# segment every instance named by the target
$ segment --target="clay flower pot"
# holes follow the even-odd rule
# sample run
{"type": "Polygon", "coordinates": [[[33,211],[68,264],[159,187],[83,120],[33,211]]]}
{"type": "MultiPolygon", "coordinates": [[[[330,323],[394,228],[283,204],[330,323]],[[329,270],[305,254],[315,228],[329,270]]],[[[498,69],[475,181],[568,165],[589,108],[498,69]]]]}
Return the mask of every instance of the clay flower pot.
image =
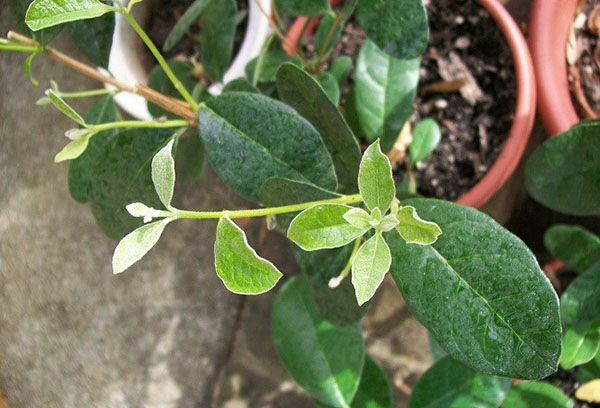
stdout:
{"type": "Polygon", "coordinates": [[[578,0],[534,0],[532,8],[529,30],[529,42],[539,88],[539,111],[547,131],[552,136],[567,130],[580,121],[570,96],[567,69],[566,48],[569,31],[577,10],[578,0]]]}
{"type": "MultiPolygon", "coordinates": [[[[507,219],[514,200],[513,188],[508,183],[519,164],[528,143],[535,117],[536,95],[536,85],[532,60],[525,40],[517,24],[501,3],[497,0],[475,0],[483,7],[487,9],[500,28],[511,50],[513,56],[517,80],[517,98],[514,119],[509,136],[502,151],[494,164],[484,178],[456,201],[462,204],[485,210],[502,222],[507,219]]],[[[306,24],[310,24],[307,28],[307,34],[313,30],[319,20],[314,19],[298,18],[288,32],[288,45],[297,44],[301,32],[306,24]]],[[[293,47],[288,47],[285,51],[294,52],[293,47]]],[[[341,0],[332,0],[332,4],[337,4],[341,0]]],[[[543,2],[549,0],[539,0],[543,2]]]]}
{"type": "MultiPolygon", "coordinates": [[[[145,46],[130,27],[123,16],[116,14],[116,22],[109,62],[109,70],[115,78],[122,82],[130,85],[141,84],[147,84],[149,73],[142,64],[142,58],[145,46]]],[[[224,83],[245,75],[244,70],[249,61],[259,55],[262,46],[270,32],[268,19],[264,16],[255,1],[249,1],[249,9],[247,30],[239,51],[224,76],[224,83]]],[[[147,107],[146,99],[134,94],[122,92],[115,96],[115,100],[120,107],[133,117],[140,120],[148,120],[152,119],[147,107]]],[[[135,9],[136,17],[142,24],[147,21],[153,6],[160,5],[159,2],[146,1],[137,5],[135,9]]],[[[214,94],[220,94],[223,85],[218,83],[212,85],[208,90],[214,94]]],[[[270,13],[271,5],[270,0],[259,0],[266,11],[270,13]]]]}

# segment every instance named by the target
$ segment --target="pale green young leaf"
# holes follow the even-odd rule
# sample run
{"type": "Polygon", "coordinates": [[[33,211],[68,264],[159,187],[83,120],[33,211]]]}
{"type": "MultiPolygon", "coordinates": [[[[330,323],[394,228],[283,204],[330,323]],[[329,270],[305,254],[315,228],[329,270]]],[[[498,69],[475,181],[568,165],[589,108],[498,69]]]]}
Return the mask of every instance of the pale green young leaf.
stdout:
{"type": "Polygon", "coordinates": [[[68,144],[54,157],[55,164],[63,161],[75,159],[85,152],[91,138],[96,133],[90,132],[72,141],[68,144]]]}
{"type": "Polygon", "coordinates": [[[167,225],[175,219],[172,218],[167,218],[145,225],[135,230],[123,238],[117,246],[113,255],[112,265],[114,274],[118,274],[123,272],[146,255],[154,246],[158,241],[167,225]]]}
{"type": "Polygon", "coordinates": [[[383,154],[380,148],[379,139],[365,151],[361,162],[358,179],[359,190],[368,209],[372,210],[377,207],[383,213],[387,212],[395,196],[395,188],[392,176],[392,170],[390,162],[387,156],[383,154]]]}
{"type": "Polygon", "coordinates": [[[167,209],[171,208],[171,203],[173,195],[176,177],[175,170],[175,162],[172,155],[172,150],[175,140],[173,139],[155,155],[152,161],[152,178],[155,189],[161,201],[167,209]]]}
{"type": "Polygon", "coordinates": [[[352,266],[352,282],[355,289],[356,297],[359,305],[362,305],[372,298],[389,270],[391,265],[391,252],[381,233],[377,233],[362,245],[356,254],[352,266]]]}
{"type": "Polygon", "coordinates": [[[383,232],[387,232],[392,230],[398,226],[399,222],[399,221],[396,215],[392,214],[388,214],[382,219],[379,225],[379,229],[383,232]]]}
{"type": "Polygon", "coordinates": [[[258,295],[266,292],[273,288],[282,276],[281,272],[270,262],[258,256],[253,248],[249,246],[246,236],[243,230],[226,217],[222,217],[219,221],[217,228],[217,235],[214,248],[216,272],[227,288],[233,293],[245,295],[258,295]]]}
{"type": "Polygon", "coordinates": [[[346,212],[343,216],[344,219],[354,227],[363,229],[366,228],[371,228],[371,216],[367,212],[360,208],[352,208],[346,212]]]}
{"type": "Polygon", "coordinates": [[[105,4],[98,0],[34,0],[30,5],[27,11],[25,22],[32,31],[37,31],[46,28],[73,21],[95,18],[103,15],[114,10],[114,8],[105,4]]]}
{"type": "Polygon", "coordinates": [[[413,139],[410,145],[410,154],[411,162],[414,166],[418,162],[425,160],[435,149],[438,145],[441,139],[441,132],[438,123],[432,119],[425,119],[417,124],[413,131],[413,139]]]}
{"type": "Polygon", "coordinates": [[[396,228],[402,238],[409,244],[430,245],[436,242],[438,238],[442,233],[441,229],[436,223],[423,220],[419,216],[415,208],[411,206],[406,206],[400,208],[396,216],[399,220],[399,224],[396,228]]]}
{"type": "Polygon", "coordinates": [[[289,226],[287,237],[306,251],[341,247],[364,235],[369,228],[358,228],[345,221],[344,216],[352,207],[346,205],[336,204],[320,204],[305,210],[296,217],[289,226]]]}
{"type": "Polygon", "coordinates": [[[572,368],[586,363],[592,360],[598,352],[600,348],[600,324],[597,320],[596,322],[585,322],[579,325],[565,328],[563,335],[563,347],[560,360],[560,364],[563,369],[568,370],[572,368]]]}
{"type": "Polygon", "coordinates": [[[64,114],[80,125],[82,126],[86,125],[84,119],[71,107],[59,96],[52,90],[47,90],[46,94],[52,104],[59,110],[64,114]]]}

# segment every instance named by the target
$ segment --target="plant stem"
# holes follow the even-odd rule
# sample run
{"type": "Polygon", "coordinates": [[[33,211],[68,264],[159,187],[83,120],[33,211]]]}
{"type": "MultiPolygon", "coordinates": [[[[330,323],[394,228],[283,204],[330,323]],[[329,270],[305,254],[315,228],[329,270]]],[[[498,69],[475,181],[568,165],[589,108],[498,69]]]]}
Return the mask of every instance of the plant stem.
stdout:
{"type": "Polygon", "coordinates": [[[320,51],[316,62],[314,68],[315,71],[318,72],[325,56],[326,55],[326,51],[330,44],[337,29],[341,23],[344,17],[344,13],[340,12],[336,17],[333,24],[328,33],[320,51]]]}
{"type": "Polygon", "coordinates": [[[112,89],[101,88],[103,89],[97,89],[85,91],[77,92],[63,92],[59,91],[54,93],[58,96],[64,99],[72,99],[92,97],[96,96],[109,95],[114,95],[118,91],[112,89]]]}
{"type": "Polygon", "coordinates": [[[113,129],[122,128],[179,128],[188,127],[189,123],[184,120],[170,120],[168,121],[120,121],[107,123],[96,125],[87,125],[87,128],[99,132],[113,129]]]}
{"type": "Polygon", "coordinates": [[[42,51],[41,47],[25,45],[19,43],[5,42],[7,43],[2,42],[1,44],[0,42],[0,50],[5,51],[25,52],[38,53],[42,51]]]}
{"type": "Polygon", "coordinates": [[[355,256],[359,249],[363,239],[361,236],[360,238],[356,239],[354,243],[353,249],[349,257],[347,264],[338,276],[330,280],[328,286],[332,289],[337,288],[346,277],[350,274],[355,256]]]}
{"type": "Polygon", "coordinates": [[[225,216],[231,219],[248,218],[262,217],[270,215],[275,215],[303,211],[316,205],[325,204],[353,204],[363,202],[361,195],[356,195],[350,195],[328,200],[315,201],[292,205],[248,210],[226,211],[200,212],[180,210],[175,209],[174,213],[178,218],[191,219],[219,219],[225,216]]]}
{"type": "Polygon", "coordinates": [[[175,88],[196,113],[199,109],[199,104],[195,101],[191,95],[176,76],[169,66],[167,62],[149,37],[131,14],[125,10],[121,10],[122,13],[130,25],[146,45],[154,56],[161,67],[174,86],[175,88]]]}

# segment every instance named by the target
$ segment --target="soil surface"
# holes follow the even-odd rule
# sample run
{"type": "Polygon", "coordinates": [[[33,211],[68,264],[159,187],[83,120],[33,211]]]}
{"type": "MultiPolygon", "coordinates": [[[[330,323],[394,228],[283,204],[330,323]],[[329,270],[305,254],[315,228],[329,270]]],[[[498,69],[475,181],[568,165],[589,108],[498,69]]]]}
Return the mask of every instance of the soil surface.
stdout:
{"type": "Polygon", "coordinates": [[[567,46],[567,58],[569,66],[569,81],[572,100],[580,116],[584,118],[596,118],[600,112],[600,46],[599,42],[600,28],[600,0],[588,0],[580,2],[579,13],[574,21],[567,46]]]}

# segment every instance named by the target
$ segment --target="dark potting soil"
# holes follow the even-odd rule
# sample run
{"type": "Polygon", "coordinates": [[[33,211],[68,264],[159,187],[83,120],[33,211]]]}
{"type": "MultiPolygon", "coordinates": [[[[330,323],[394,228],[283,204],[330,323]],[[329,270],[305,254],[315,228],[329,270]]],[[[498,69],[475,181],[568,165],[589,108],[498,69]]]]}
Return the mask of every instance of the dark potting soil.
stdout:
{"type": "Polygon", "coordinates": [[[599,40],[600,32],[600,0],[580,1],[579,11],[573,25],[567,47],[567,59],[569,66],[569,82],[572,100],[581,118],[596,118],[600,112],[600,44],[599,40]]]}
{"type": "MultiPolygon", "coordinates": [[[[148,24],[148,34],[157,47],[162,50],[162,46],[173,28],[179,19],[193,2],[193,0],[161,0],[160,5],[153,13],[148,24]]],[[[190,61],[199,55],[201,51],[199,43],[194,38],[200,34],[202,28],[201,23],[201,18],[190,27],[190,28],[177,45],[167,52],[162,53],[167,60],[173,59],[177,59],[185,61],[190,61]]],[[[240,48],[243,41],[247,26],[248,16],[237,27],[234,42],[232,57],[236,55],[240,48]]],[[[143,64],[150,70],[156,65],[156,61],[148,50],[143,64]]],[[[248,9],[248,0],[237,0],[238,12],[248,9]]]]}

